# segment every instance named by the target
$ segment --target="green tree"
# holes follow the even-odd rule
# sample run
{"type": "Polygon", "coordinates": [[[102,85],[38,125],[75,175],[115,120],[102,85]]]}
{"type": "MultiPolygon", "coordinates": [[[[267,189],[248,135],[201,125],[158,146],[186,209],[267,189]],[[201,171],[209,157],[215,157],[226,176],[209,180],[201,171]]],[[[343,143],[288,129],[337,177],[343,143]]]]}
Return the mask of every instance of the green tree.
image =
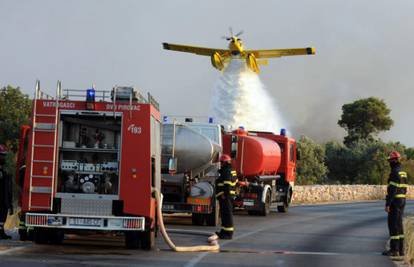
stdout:
{"type": "Polygon", "coordinates": [[[328,142],[325,146],[326,156],[325,161],[329,171],[329,177],[328,181],[333,183],[352,184],[386,184],[387,182],[390,170],[387,158],[391,151],[396,150],[400,152],[405,159],[404,153],[405,147],[399,143],[385,143],[381,140],[358,140],[347,146],[336,142],[328,142]]]}
{"type": "Polygon", "coordinates": [[[412,147],[408,148],[406,148],[405,151],[406,156],[408,160],[414,160],[414,148],[412,147]]]}
{"type": "Polygon", "coordinates": [[[24,124],[28,123],[31,111],[32,102],[27,95],[22,93],[19,87],[6,86],[0,89],[0,143],[6,144],[13,152],[16,152],[18,148],[18,140],[20,133],[20,126],[24,124]]]}
{"type": "Polygon", "coordinates": [[[298,149],[300,152],[300,160],[298,160],[297,169],[297,184],[318,184],[323,183],[326,177],[327,172],[327,168],[324,163],[325,154],[324,147],[305,136],[301,136],[298,142],[298,149]]]}
{"type": "Polygon", "coordinates": [[[337,123],[346,130],[348,134],[344,140],[344,144],[348,146],[360,140],[374,140],[374,138],[379,132],[389,130],[393,124],[393,121],[389,115],[391,110],[387,106],[384,100],[373,97],[361,99],[342,106],[342,110],[343,112],[341,118],[337,123]]]}

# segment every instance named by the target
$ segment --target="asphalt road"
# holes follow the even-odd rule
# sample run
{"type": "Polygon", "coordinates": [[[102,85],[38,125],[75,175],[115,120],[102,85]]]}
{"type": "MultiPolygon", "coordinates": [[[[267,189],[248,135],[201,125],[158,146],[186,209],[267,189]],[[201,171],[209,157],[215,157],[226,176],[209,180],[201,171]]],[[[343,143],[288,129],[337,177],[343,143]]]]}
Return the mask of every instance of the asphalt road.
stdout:
{"type": "MultiPolygon", "coordinates": [[[[220,241],[221,253],[180,253],[170,252],[160,236],[157,241],[157,249],[153,251],[124,250],[122,237],[110,236],[95,236],[91,237],[69,236],[62,246],[54,246],[34,245],[30,242],[10,241],[0,241],[0,266],[115,266],[184,266],[188,267],[199,266],[326,266],[376,266],[395,266],[388,258],[381,255],[387,239],[386,215],[383,209],[383,201],[359,203],[306,206],[293,207],[285,214],[274,212],[268,217],[252,217],[240,211],[235,217],[236,233],[232,241],[220,241]]],[[[213,232],[216,228],[208,227],[192,227],[188,218],[169,218],[168,228],[192,229],[213,232]]],[[[172,239],[180,246],[205,244],[205,237],[179,234],[173,234],[172,239]]],[[[406,213],[414,213],[414,202],[408,202],[406,213]]]]}

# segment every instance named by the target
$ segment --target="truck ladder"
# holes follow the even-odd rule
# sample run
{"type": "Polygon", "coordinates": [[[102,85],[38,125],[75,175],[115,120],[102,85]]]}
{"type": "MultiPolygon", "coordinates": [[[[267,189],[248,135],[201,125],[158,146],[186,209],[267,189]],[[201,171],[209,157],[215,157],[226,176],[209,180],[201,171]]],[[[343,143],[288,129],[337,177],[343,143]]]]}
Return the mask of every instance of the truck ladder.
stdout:
{"type": "Polygon", "coordinates": [[[48,96],[44,98],[45,94],[40,91],[40,82],[37,80],[34,100],[33,115],[33,125],[31,143],[31,160],[30,173],[29,210],[53,210],[53,199],[55,188],[55,177],[57,177],[58,128],[59,116],[59,101],[61,93],[61,84],[58,80],[57,88],[57,92],[55,100],[55,108],[46,113],[39,113],[38,110],[43,101],[37,101],[43,99],[47,100],[54,99],[48,96]]]}

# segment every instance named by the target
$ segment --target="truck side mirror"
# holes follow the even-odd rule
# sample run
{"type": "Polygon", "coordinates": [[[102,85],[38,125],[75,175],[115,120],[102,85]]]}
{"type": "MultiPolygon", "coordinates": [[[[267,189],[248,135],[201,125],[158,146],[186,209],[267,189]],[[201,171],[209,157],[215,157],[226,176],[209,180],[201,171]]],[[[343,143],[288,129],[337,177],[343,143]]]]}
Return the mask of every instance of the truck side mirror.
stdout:
{"type": "Polygon", "coordinates": [[[171,158],[170,157],[168,166],[169,174],[175,174],[177,170],[177,158],[171,158]]]}

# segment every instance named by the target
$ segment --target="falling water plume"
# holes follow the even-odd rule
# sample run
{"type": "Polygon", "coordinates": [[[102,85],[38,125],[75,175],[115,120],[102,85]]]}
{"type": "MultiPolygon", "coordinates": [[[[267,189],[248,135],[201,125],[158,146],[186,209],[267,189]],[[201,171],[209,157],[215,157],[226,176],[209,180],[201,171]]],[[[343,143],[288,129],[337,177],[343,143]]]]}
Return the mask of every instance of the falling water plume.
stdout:
{"type": "Polygon", "coordinates": [[[242,126],[247,130],[267,131],[278,132],[280,128],[285,126],[279,114],[274,101],[265,88],[258,75],[248,68],[244,60],[232,59],[226,67],[215,85],[213,95],[211,106],[211,112],[217,122],[233,129],[242,126]]]}

